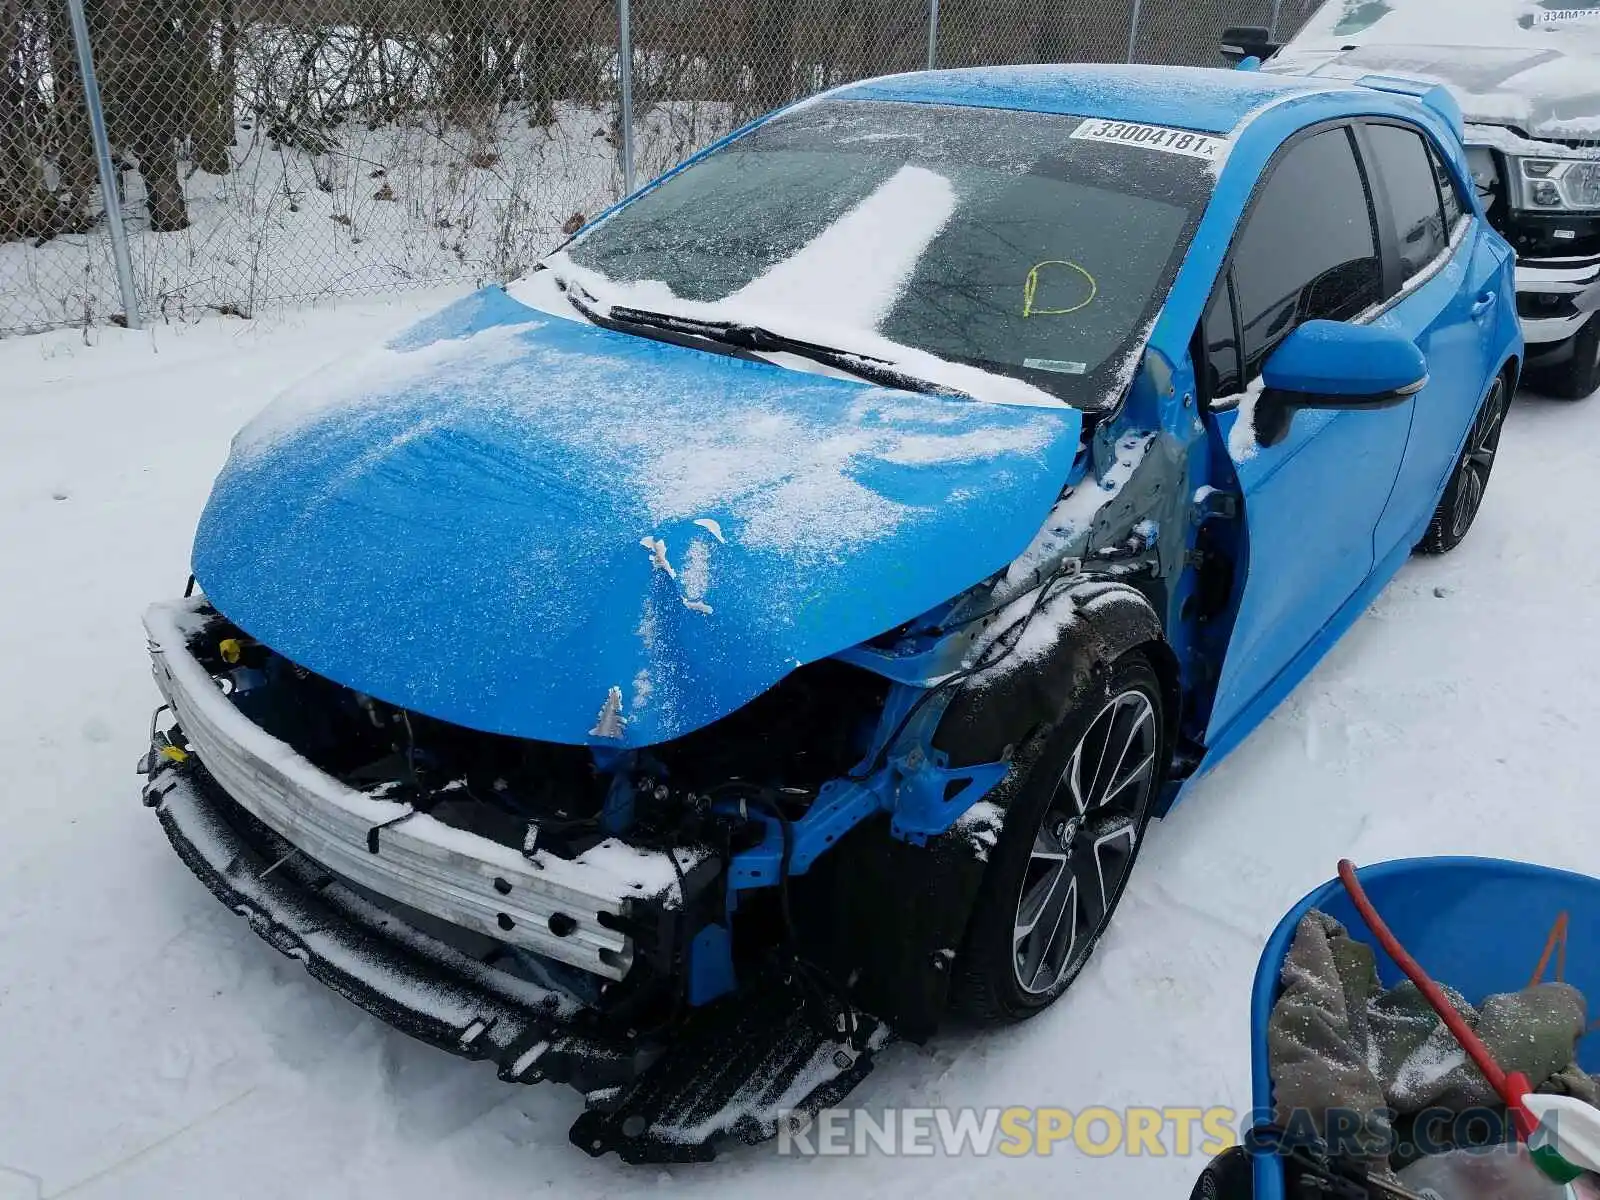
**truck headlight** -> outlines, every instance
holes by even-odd
[[[1600,210],[1600,160],[1575,160],[1532,158],[1515,159],[1516,199],[1518,208],[1534,211],[1567,212]]]

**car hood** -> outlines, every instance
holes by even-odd
[[[205,595],[232,621],[291,660],[360,693],[482,731],[573,744],[644,746],[688,733],[740,707],[798,666],[836,653],[918,616],[1002,568],[1026,548],[1070,475],[1083,424],[1072,408],[1013,407],[896,391],[635,337],[533,311],[497,289],[483,289],[375,351],[302,382],[240,432],[200,520],[192,566]]]
[[[1371,74],[1401,75],[1441,83],[1451,88],[1468,123],[1513,126],[1529,137],[1551,139],[1600,139],[1600,38],[1598,34],[1591,52],[1574,52],[1550,45],[1485,46],[1361,44],[1345,50],[1303,50],[1292,45],[1270,63],[1274,72],[1349,79]]]

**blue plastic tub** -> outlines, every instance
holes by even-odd
[[[1371,902],[1403,946],[1437,982],[1454,987],[1475,1004],[1491,993],[1519,990],[1533,982],[1549,949],[1540,979],[1563,979],[1583,991],[1593,1010],[1600,1005],[1600,878],[1500,859],[1443,857],[1396,860],[1360,869],[1357,875]],[[1310,893],[1282,919],[1265,946],[1255,977],[1251,1005],[1253,1106],[1259,1121],[1271,1120],[1272,1090],[1267,1058],[1267,1022],[1278,993],[1282,965],[1300,920],[1310,909],[1319,909],[1344,924],[1353,936],[1373,946],[1382,983],[1393,986],[1405,977],[1375,942],[1337,877]],[[1253,1158],[1254,1200],[1285,1200],[1282,1161],[1269,1153]],[[1591,1029],[1578,1046],[1578,1064],[1591,1073],[1600,1072],[1600,1030]],[[1566,942],[1553,935],[1564,925]]]

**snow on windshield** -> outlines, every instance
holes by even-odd
[[[988,402],[1102,408],[1126,390],[1148,330],[1215,182],[1210,161],[1195,146],[1224,146],[1226,139],[1174,128],[1131,126],[1070,115],[867,101],[834,101],[776,119],[641,194],[543,264],[548,269],[510,287],[511,295],[546,311],[571,310],[563,299],[551,305],[551,276],[598,319],[629,322],[645,333],[658,317],[754,328],[853,357],[832,367],[896,373]],[[807,348],[769,356],[787,366],[809,369]]]
[[[564,283],[582,288],[605,312],[614,307],[635,307],[698,319],[768,327],[802,339],[897,364],[919,378],[993,402],[1060,407],[1063,401],[1022,381],[943,359],[870,332],[904,293],[914,267],[955,211],[955,192],[948,179],[923,167],[903,166],[794,255],[784,259],[724,300],[700,303],[677,296],[666,283],[656,280],[618,282],[579,265],[563,252],[551,257],[545,264]]]
[[[1062,408],[1064,401],[1022,380],[947,360],[872,332],[872,325],[903,291],[905,280],[923,244],[939,231],[926,210],[908,222],[902,209],[896,224],[892,207],[874,202],[896,182],[892,179],[862,205],[800,252],[725,300],[701,303],[677,297],[663,281],[614,282],[558,253],[545,262],[550,271],[566,285],[581,288],[605,316],[615,307],[647,309],[695,319],[773,328],[788,336],[892,364],[917,378],[988,402]],[[860,234],[874,232],[880,220],[897,227],[890,249]],[[804,360],[784,355],[785,365],[802,366]],[[839,263],[848,264],[842,278],[833,272]],[[1119,381],[1119,390],[1132,380],[1130,373]],[[905,167],[898,179],[918,169]]]
[[[948,178],[923,168],[906,164],[841,219],[823,230],[801,253],[782,261],[728,299],[728,305],[754,312],[812,311],[831,310],[831,320],[843,327],[874,328],[905,291],[914,267],[955,211],[955,192]]]

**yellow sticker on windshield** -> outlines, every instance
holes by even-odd
[[[1024,318],[1046,315],[1065,315],[1076,312],[1088,306],[1096,298],[1098,287],[1095,277],[1079,264],[1065,260],[1046,260],[1031,267],[1025,279],[1022,314]],[[1041,278],[1049,275],[1045,268],[1062,268],[1057,274],[1065,274],[1071,282],[1073,292],[1054,301],[1047,300],[1045,307],[1037,304]],[[1059,306],[1069,298],[1076,301],[1068,306]],[[1047,295],[1056,289],[1052,282],[1047,288]]]
[[[1085,121],[1070,135],[1072,139],[1114,143],[1128,145],[1212,161],[1218,160],[1228,139],[1186,130],[1131,122],[1090,119]]]

